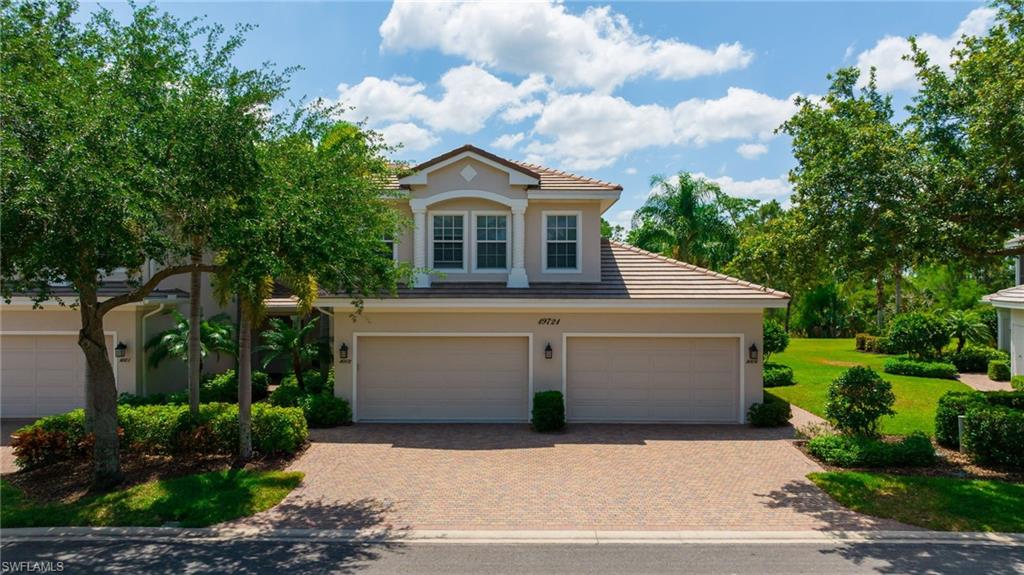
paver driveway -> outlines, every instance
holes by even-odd
[[[538,435],[522,425],[405,425],[359,424],[349,427],[312,431],[313,445],[291,468],[307,473],[304,483],[276,507],[241,523],[265,528],[494,529],[692,530],[703,529],[773,530],[902,528],[899,524],[855,514],[838,505],[805,478],[807,473],[821,469],[791,444],[792,428],[767,430],[736,426],[573,425],[566,434]]]

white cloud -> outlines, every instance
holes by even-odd
[[[638,173],[638,170],[634,167],[629,167],[624,170],[624,174],[630,175],[634,175]]]
[[[857,65],[862,71],[860,82],[862,86],[867,84],[870,68],[876,67],[878,88],[885,91],[905,89],[910,90],[917,88],[916,68],[912,63],[904,60],[903,56],[911,53],[910,43],[906,38],[895,36],[886,36],[877,42],[874,47],[859,54],[857,58]],[[984,34],[993,24],[996,13],[994,8],[982,7],[971,11],[952,34],[943,38],[932,34],[922,34],[917,37],[918,46],[927,52],[932,63],[937,64],[948,70],[952,60],[950,52],[963,35],[973,36]]]
[[[387,144],[395,146],[402,145],[404,150],[409,151],[418,151],[426,149],[439,142],[439,139],[429,131],[412,123],[396,123],[384,127],[379,130]]]
[[[695,177],[703,177],[718,184],[722,191],[727,195],[739,198],[757,199],[764,202],[772,200],[777,200],[784,205],[788,203],[792,188],[787,177],[783,175],[777,178],[760,178],[752,180],[737,180],[729,176],[723,176],[715,178],[709,177],[702,173],[695,173]]]
[[[637,33],[624,15],[616,13],[609,7],[590,7],[581,15],[572,14],[560,2],[528,2],[495,4],[479,2],[451,3],[395,2],[379,30],[382,38],[381,50],[396,51],[436,49],[445,54],[459,56],[494,69],[524,75],[540,72],[554,79],[560,86],[589,87],[608,93],[628,80],[650,75],[662,79],[685,79],[745,68],[753,60],[753,54],[737,42],[720,44],[713,49],[703,48],[674,39],[659,39]]]
[[[367,118],[372,126],[388,122],[406,122],[417,119],[437,131],[451,131],[461,133],[473,133],[482,129],[488,120],[500,111],[521,119],[540,112],[531,96],[547,87],[542,77],[534,75],[516,85],[503,81],[474,64],[449,69],[440,79],[442,93],[439,98],[432,98],[425,93],[426,87],[423,83],[415,82],[410,83],[408,78],[383,79],[371,76],[354,85],[338,85],[339,101],[353,109],[344,113],[345,118],[356,120]]]
[[[773,130],[796,111],[791,98],[779,99],[748,89],[730,88],[722,99],[687,99],[672,108],[654,104],[636,106],[623,98],[599,94],[572,94],[551,96],[536,123],[534,133],[542,139],[531,141],[525,151],[555,159],[570,169],[588,170],[609,166],[624,155],[639,149],[672,145],[701,145],[731,139],[757,139],[765,141],[774,137]]]
[[[621,210],[605,218],[612,226],[618,225],[623,227],[624,230],[628,232],[631,228],[632,220],[635,210],[629,209]]]
[[[755,159],[763,154],[767,153],[768,149],[767,145],[756,143],[745,143],[737,147],[736,152],[742,157],[749,160]]]
[[[524,140],[525,134],[521,132],[514,134],[505,134],[500,136],[493,141],[492,140],[491,146],[503,150],[510,150]]]

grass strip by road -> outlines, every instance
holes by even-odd
[[[850,367],[860,365],[871,367],[891,383],[896,399],[894,409],[898,414],[881,419],[881,433],[895,435],[906,435],[918,430],[934,436],[934,420],[938,399],[948,391],[970,391],[969,387],[957,381],[896,375],[883,373],[883,363],[891,356],[856,351],[854,339],[817,339],[793,338],[786,352],[771,355],[771,361],[787,365],[794,370],[795,385],[770,388],[771,393],[823,418],[828,385],[844,371]]]
[[[276,505],[302,481],[303,474],[298,472],[225,470],[153,481],[110,493],[83,497],[75,501],[41,503],[28,500],[19,489],[7,481],[0,481],[0,527],[105,526],[159,526],[169,522],[178,522],[184,527],[201,527],[252,515]]]
[[[809,479],[839,503],[855,511],[877,517],[893,519],[908,524],[935,530],[951,531],[1002,532],[1024,532],[1024,484],[990,480],[880,474],[863,472],[821,472],[808,475]]]

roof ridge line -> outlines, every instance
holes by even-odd
[[[705,268],[686,262],[648,251],[626,243],[608,239],[609,243],[643,255],[651,257],[688,269],[708,274],[723,279],[727,280],[742,286],[755,288],[764,292],[789,298],[791,297],[788,293],[770,288]]]

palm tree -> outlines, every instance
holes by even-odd
[[[947,324],[950,336],[957,340],[957,353],[961,352],[966,342],[966,341],[981,342],[985,342],[989,340],[991,336],[988,326],[978,318],[976,314],[958,310],[949,312],[947,316]]]
[[[176,359],[187,362],[189,345],[189,319],[173,308],[164,314],[174,317],[175,326],[154,336],[145,344],[144,348],[148,355],[148,362],[151,367],[155,368],[166,359]],[[236,355],[236,348],[233,324],[227,314],[218,314],[206,320],[202,320],[199,325],[200,331],[200,362],[210,353]]]
[[[696,178],[687,172],[680,172],[676,177],[668,178],[659,175],[651,178],[651,186],[654,190],[643,206],[636,211],[633,218],[634,229],[629,233],[629,241],[640,248],[656,252],[703,267],[716,268],[723,266],[732,258],[738,245],[738,237],[724,201],[727,197],[721,191],[717,184],[703,178]]]
[[[299,388],[304,390],[303,369],[303,364],[318,356],[318,344],[314,342],[307,342],[308,335],[317,324],[318,318],[314,318],[303,327],[300,317],[296,317],[292,325],[279,318],[271,318],[269,322],[273,328],[262,333],[264,345],[258,347],[257,351],[264,352],[263,368],[266,369],[269,364],[279,357],[286,357],[290,358]]]

